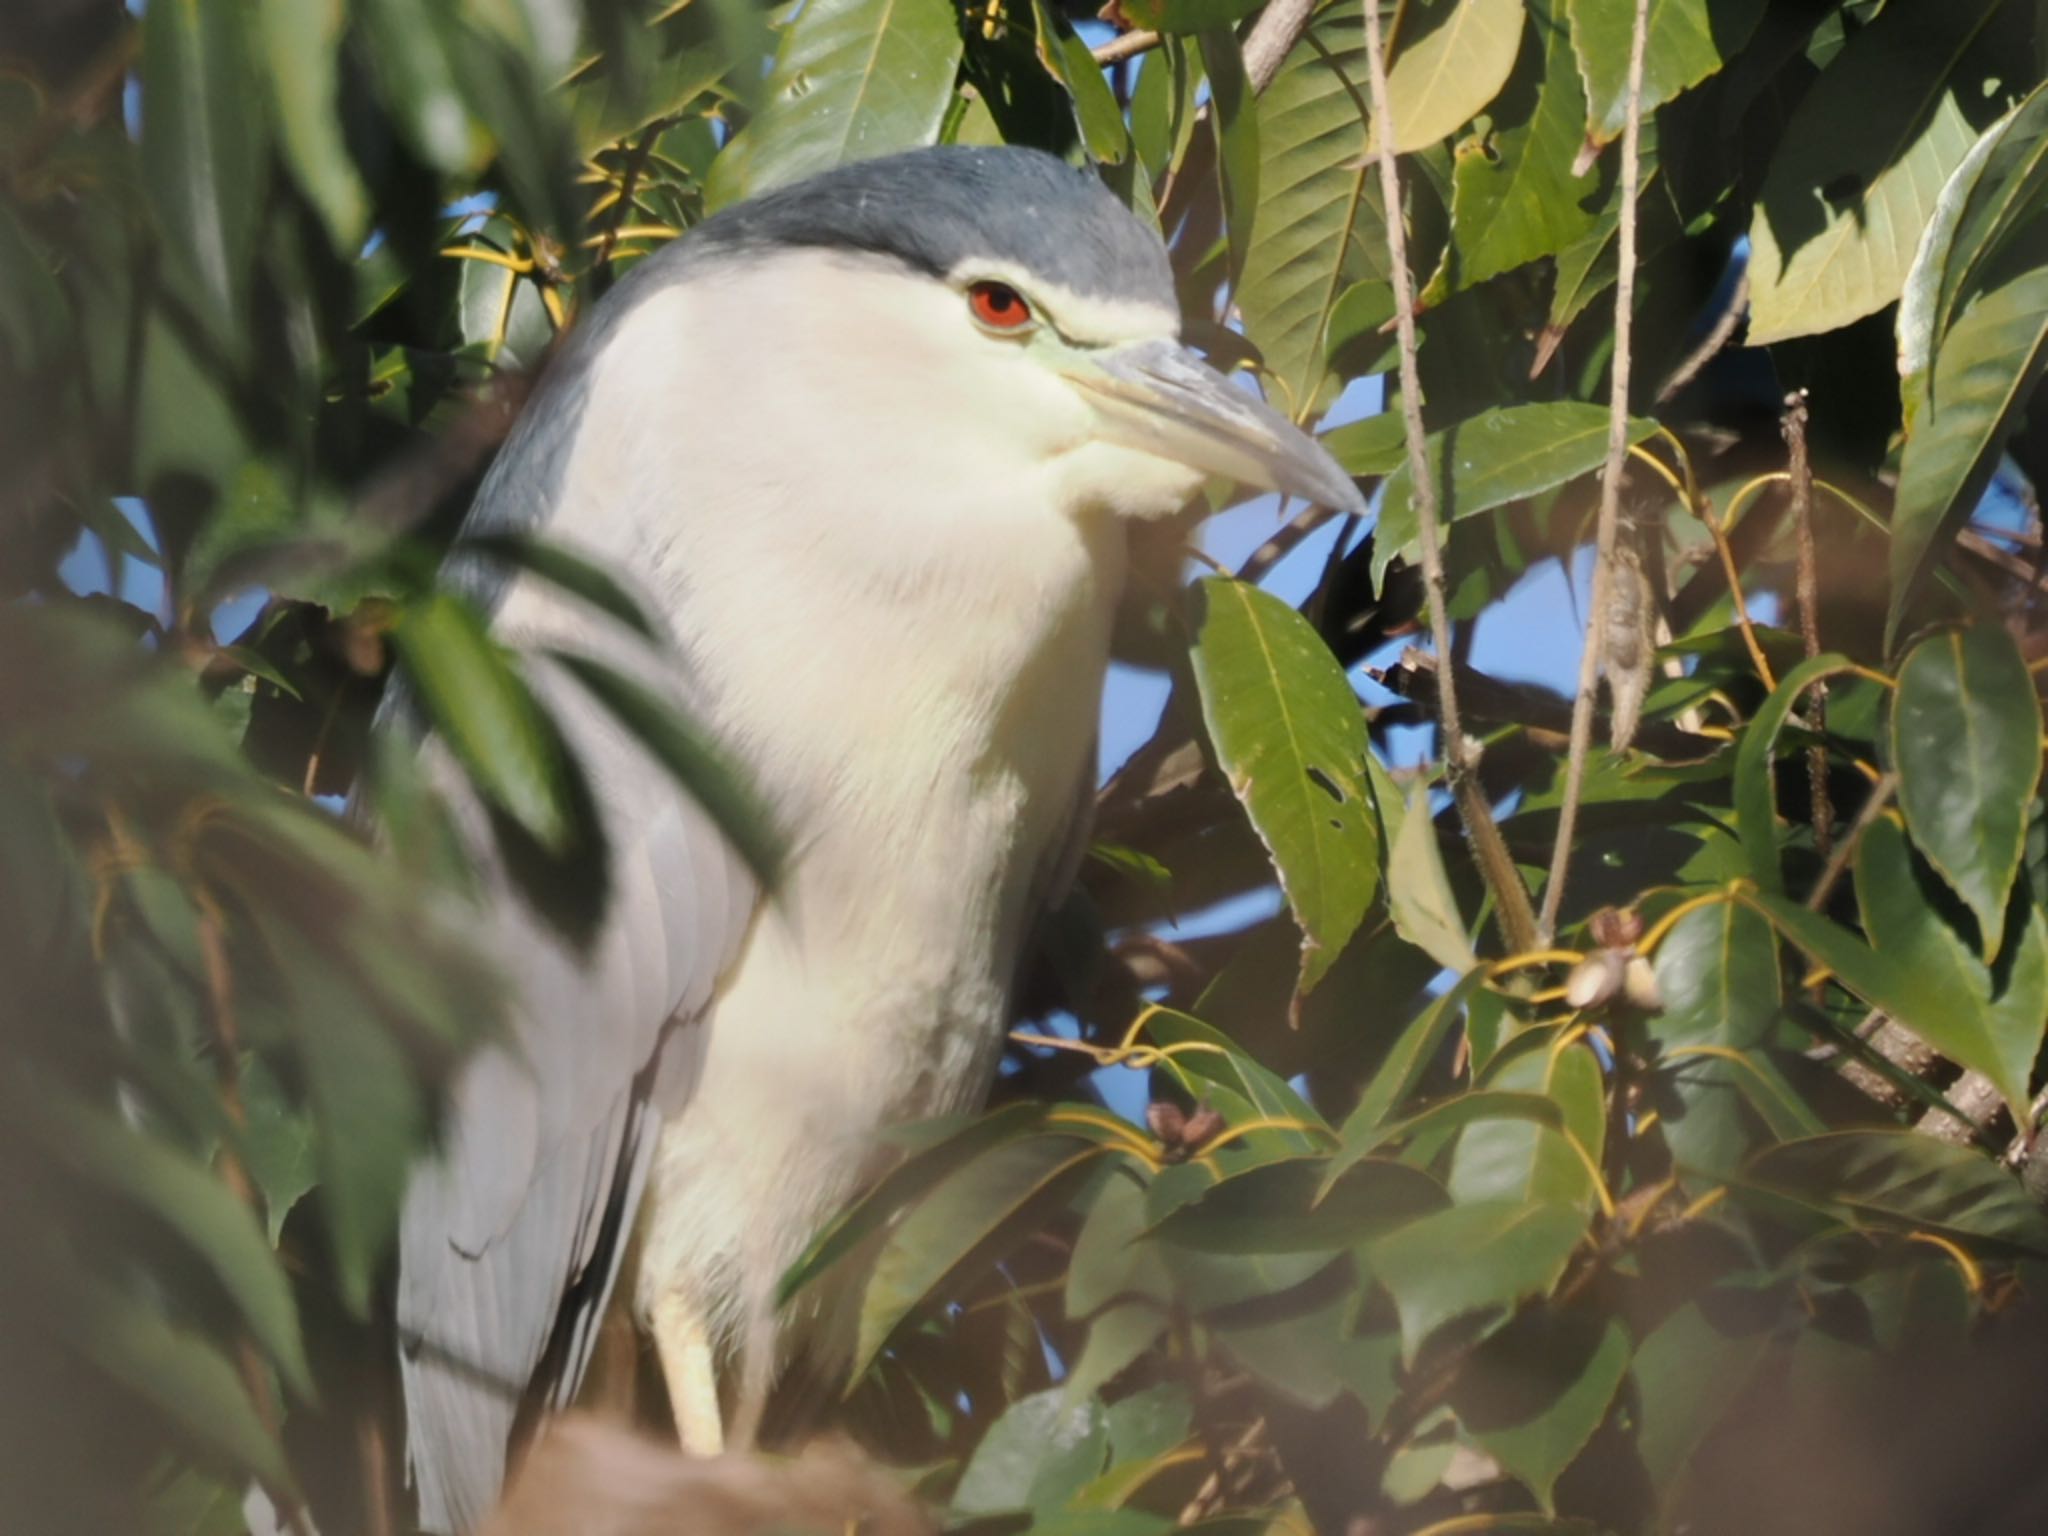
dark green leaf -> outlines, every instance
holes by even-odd
[[[1423,1217],[1376,1241],[1367,1250],[1371,1272],[1388,1290],[1399,1313],[1404,1358],[1412,1360],[1423,1343],[1441,1325],[1471,1313],[1505,1311],[1527,1296],[1546,1294],[1557,1281],[1587,1228],[1585,1214],[1570,1207],[1501,1201],[1451,1207]]]
[[[1915,648],[1901,665],[1891,719],[1892,759],[1899,778],[1898,796],[1915,845],[1977,917],[1985,962],[1995,961],[2004,934],[2006,901],[2018,870],[2025,828],[2042,768],[2042,718],[2032,678],[2014,640],[2000,624],[1985,623],[1932,636]]]
[[[662,632],[627,586],[610,571],[557,542],[524,533],[496,532],[466,535],[454,548],[454,555],[473,554],[530,573],[612,617],[649,640],[661,641]]]
[[[1203,32],[1198,44],[1210,85],[1212,119],[1218,123],[1219,153],[1217,159],[1226,232],[1230,251],[1229,270],[1233,278],[1243,273],[1251,247],[1261,168],[1258,100],[1246,76],[1235,35],[1225,27]]]
[[[198,0],[165,0],[144,10],[141,70],[143,109],[141,157],[144,179],[174,262],[194,276],[216,333],[237,351],[241,350],[266,164],[265,120],[259,100],[249,87],[253,77],[245,7]]]
[[[1776,940],[1770,925],[1751,908],[1726,900],[1688,913],[1668,932],[1656,954],[1655,971],[1662,1009],[1645,1020],[1645,1032],[1657,1048],[1662,1084],[1669,1088],[1669,1100],[1659,1093],[1660,1125],[1679,1165],[1714,1175],[1731,1170],[1748,1150],[1751,1139],[1742,1107],[1742,1078],[1754,1069],[1708,1052],[1733,1052],[1746,1057],[1762,1048],[1779,1016],[1780,990]]]
[[[1583,1306],[1557,1313],[1532,1309],[1481,1346],[1451,1392],[1451,1403],[1466,1431],[1510,1473],[1521,1480],[1546,1510],[1554,1509],[1554,1490],[1558,1477],[1576,1459],[1604,1418],[1628,1370],[1632,1343],[1620,1321]]]
[[[251,1212],[234,1198],[221,1178],[169,1143],[137,1132],[111,1113],[98,1110],[46,1084],[33,1093],[10,1094],[9,1121],[44,1143],[47,1151],[87,1179],[162,1221],[204,1261],[235,1306],[250,1335],[276,1364],[283,1379],[297,1394],[311,1395],[312,1384],[297,1313],[285,1276]]]
[[[409,607],[394,634],[401,661],[413,682],[430,723],[450,747],[481,794],[551,852],[564,853],[577,835],[569,808],[562,744],[532,693],[469,603],[451,594],[436,593]]]
[[[287,1101],[274,1073],[259,1059],[251,1058],[244,1067],[241,1084],[246,1123],[242,1137],[242,1153],[247,1170],[264,1197],[267,1230],[271,1243],[276,1245],[289,1212],[317,1183],[317,1152],[314,1125]]]
[[[2048,1220],[2012,1176],[1984,1154],[1908,1131],[1841,1131],[1766,1148],[1747,1165],[1743,1182],[1798,1200],[1860,1227],[1936,1233],[1960,1242],[2048,1255]]]
[[[339,45],[346,18],[343,0],[259,0],[256,22],[287,165],[299,186],[321,214],[337,254],[352,259],[359,253],[368,230],[369,200],[345,146],[337,104]]]
[[[1365,781],[1366,737],[1362,712],[1343,672],[1310,623],[1281,601],[1245,583],[1212,578],[1198,584],[1202,605],[1192,660],[1209,737],[1228,780],[1266,846],[1303,933],[1301,992],[1313,990],[1357,929],[1377,890],[1381,833]]]
[[[1121,9],[1135,26],[1175,34],[1190,34],[1233,25],[1260,9],[1263,0],[1126,0]]]
[[[1766,1329],[1730,1329],[1717,1308],[1714,1312],[1693,1301],[1672,1312],[1637,1348],[1632,1368],[1637,1402],[1636,1448],[1655,1486],[1667,1498],[1701,1444],[1722,1421],[1759,1367],[1771,1339]]]
[[[1383,1144],[1382,1131],[1395,1111],[1418,1087],[1451,1027],[1458,1021],[1467,1000],[1486,981],[1486,970],[1477,966],[1424,1008],[1402,1031],[1367,1084],[1356,1106],[1341,1128],[1341,1150],[1332,1161],[1325,1185],[1333,1182],[1375,1146]]]
[[[1428,437],[1426,459],[1437,482],[1440,516],[1446,523],[1532,496],[1599,469],[1605,459],[1609,422],[1606,408],[1579,402],[1542,402],[1490,410]],[[1375,588],[1380,587],[1386,568],[1398,554],[1415,560],[1419,534],[1406,462],[1387,479],[1372,564]],[[1655,422],[1638,418],[1630,420],[1629,442],[1640,442],[1655,432]]]
[[[1774,768],[1777,737],[1789,713],[1810,685],[1850,665],[1846,658],[1830,653],[1806,660],[1786,675],[1744,729],[1738,748],[1734,773],[1734,800],[1740,838],[1754,881],[1767,893],[1783,892],[1783,877],[1779,866]]]
[[[1067,1197],[1101,1167],[1102,1143],[1068,1134],[1050,1134],[996,1145],[954,1171],[913,1209],[891,1233],[876,1262],[862,1298],[854,1366],[856,1376],[871,1363],[900,1323],[973,1255],[1011,1244],[1027,1236],[1029,1219]]]
[[[981,1439],[954,1493],[953,1507],[961,1513],[988,1513],[1012,1509],[1055,1511],[1102,1470],[1108,1447],[1108,1426],[1101,1404],[1092,1398],[1072,1401],[1063,1387],[1053,1387],[1015,1402]]]
[[[1045,0],[1032,0],[1038,55],[1044,69],[1063,85],[1071,99],[1084,144],[1095,161],[1112,164],[1121,163],[1129,152],[1130,141],[1117,100],[1088,46]]]

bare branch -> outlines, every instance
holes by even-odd
[[[1818,603],[1818,557],[1812,519],[1812,476],[1806,437],[1808,411],[1806,390],[1799,390],[1787,396],[1781,426],[1787,447],[1791,505],[1797,536],[1796,602],[1804,655],[1809,661],[1820,654]],[[1818,742],[1807,750],[1815,848],[1825,858],[1832,850],[1834,814],[1828,787],[1827,750]],[[1813,729],[1825,732],[1827,688],[1823,680],[1810,689]]]
[[[1622,480],[1627,455],[1632,316],[1636,261],[1636,212],[1639,189],[1641,105],[1648,0],[1635,0],[1622,150],[1614,359],[1612,367],[1608,453],[1603,473],[1588,633],[1582,654],[1578,691],[1575,699],[1564,795],[1535,948],[1548,942],[1555,929],[1568,874],[1587,757],[1590,750],[1594,708],[1603,649]]]
[[[1097,64],[1107,66],[1121,62],[1157,48],[1164,41],[1161,34],[1151,30],[1136,29],[1126,32],[1092,50],[1092,55]]]
[[[1253,93],[1262,92],[1277,74],[1286,57],[1306,30],[1314,7],[1314,0],[1271,0],[1242,44],[1242,56],[1247,78]]]
[[[1447,662],[1453,659],[1433,476],[1428,471],[1415,333],[1415,295],[1407,258],[1386,71],[1377,6],[1364,4],[1370,97],[1398,331],[1402,408],[1433,645],[1437,655]],[[1477,746],[1462,731],[1452,665],[1442,665],[1435,672],[1445,773],[1482,873],[1495,900],[1503,933],[1512,950],[1521,953],[1538,947],[1536,923],[1524,883],[1507,850],[1477,777]]]
[[[1747,310],[1751,276],[1746,265],[1726,305],[1705,338],[1672,372],[1658,390],[1654,400],[1660,405],[1666,403],[1690,383],[1723,348],[1732,337]]]

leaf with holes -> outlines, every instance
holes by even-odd
[[[1985,963],[1996,961],[2006,926],[2006,902],[2019,868],[2025,833],[2041,771],[2042,714],[2025,659],[2002,624],[1982,623],[1934,635],[1915,647],[1901,666],[1891,714],[1892,760],[1899,777],[1899,802],[1915,845],[1976,916]]]
[[[1720,70],[1746,43],[1765,10],[1765,0],[1649,0],[1640,108],[1645,119],[1657,108]],[[1572,38],[1588,101],[1585,134],[1600,145],[1619,137],[1625,123],[1634,8],[1624,0],[1570,0]]]
[[[1766,175],[1752,221],[1750,345],[1829,331],[1871,314],[1898,298],[1939,194],[1978,136],[1967,117],[1996,85],[2004,61],[1968,56],[1970,46],[2000,5],[2000,0],[1956,0],[1952,4],[1891,6],[1857,31],[1803,98]],[[1881,124],[1868,118],[1867,103],[1888,103]]]
[[[962,48],[958,15],[949,0],[809,0],[784,27],[761,109],[716,160],[705,196],[714,209],[845,163],[934,142],[952,99]]]
[[[1378,888],[1380,829],[1365,781],[1366,736],[1362,709],[1341,668],[1308,621],[1280,600],[1246,583],[1212,577],[1198,584],[1199,615],[1192,659],[1205,721],[1219,764],[1267,848],[1303,935],[1300,992],[1313,990],[1357,930]]]

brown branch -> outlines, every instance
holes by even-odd
[[[1818,606],[1818,558],[1812,516],[1812,475],[1806,436],[1808,409],[1805,389],[1787,395],[1780,428],[1787,446],[1791,508],[1797,536],[1796,605],[1805,658],[1811,660],[1821,653]],[[1823,743],[1816,742],[1807,752],[1815,846],[1824,858],[1831,854],[1835,814],[1828,788],[1827,750]],[[1814,731],[1825,732],[1827,689],[1825,680],[1816,682],[1809,691]]]
[[[1241,53],[1247,79],[1254,94],[1262,92],[1277,74],[1285,59],[1307,29],[1314,7],[1314,0],[1271,0],[1243,42]]]
[[[1433,649],[1447,661],[1453,658],[1434,480],[1428,470],[1415,332],[1415,296],[1407,256],[1386,69],[1376,4],[1366,3],[1364,7],[1370,98],[1398,332],[1401,399]],[[1463,731],[1452,666],[1435,669],[1445,774],[1482,874],[1494,898],[1508,947],[1518,954],[1538,947],[1536,923],[1526,888],[1502,838],[1477,776],[1478,747]]]
[[[1750,275],[1746,266],[1726,306],[1701,344],[1677,366],[1660,387],[1655,397],[1655,404],[1665,404],[1694,379],[1707,364],[1723,349],[1738,327],[1747,309],[1750,286]]]
[[[1833,850],[1805,903],[1809,910],[1818,912],[1823,909],[1854,854],[1866,829],[1884,812],[1897,788],[1898,781],[1896,773],[1886,772],[1878,780],[1847,834]]]
[[[1134,28],[1091,50],[1096,64],[1108,67],[1157,48],[1164,40],[1159,32]]]
[[[1641,106],[1648,0],[1635,0],[1628,73],[1626,121],[1623,130],[1614,360],[1612,365],[1609,443],[1602,481],[1588,631],[1583,649],[1559,823],[1534,948],[1546,944],[1554,932],[1566,885],[1591,735],[1605,633],[1623,474],[1627,456],[1632,315],[1636,260],[1636,209],[1639,191]]]

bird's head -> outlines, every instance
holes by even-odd
[[[1212,476],[1351,512],[1364,506],[1355,484],[1310,436],[1206,363],[1181,341],[1177,294],[1163,241],[1092,176],[1034,150],[948,147],[915,151],[847,166],[729,209],[691,234],[689,260],[725,270],[733,284],[774,284],[789,353],[802,352],[842,416],[872,414],[878,430],[900,439],[900,422],[920,422],[917,452],[954,453],[989,470],[1038,473],[1067,509],[1145,518],[1172,515]]]

